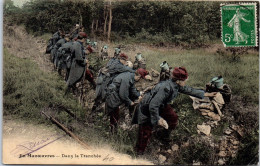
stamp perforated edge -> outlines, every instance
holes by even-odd
[[[258,26],[257,11],[257,3],[255,2],[237,2],[239,3],[233,2],[228,2],[224,3],[221,3],[220,6],[221,22],[221,42],[223,43],[224,47],[257,47],[258,45]],[[226,46],[226,45],[223,41],[223,32],[222,28],[223,30],[222,22],[223,24],[222,15],[222,6],[226,6],[224,5],[231,5],[229,6],[234,5],[254,5],[255,11],[255,36],[256,34],[255,41],[255,45],[251,46],[236,46],[238,45]]]

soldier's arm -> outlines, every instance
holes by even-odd
[[[131,86],[130,87],[130,91],[131,97],[135,98],[134,99],[134,100],[138,98],[140,95],[140,93],[136,88],[134,84]]]
[[[205,92],[203,90],[195,89],[191,87],[187,86],[182,86],[184,87],[180,87],[179,92],[185,94],[195,97],[202,99],[204,98],[204,96]]]
[[[75,59],[80,62],[85,63],[85,59],[84,61],[83,57],[82,53],[83,55],[82,49],[80,44],[76,44],[74,45],[75,53]]]
[[[149,106],[149,110],[151,118],[151,124],[154,125],[158,124],[158,120],[160,119],[159,112],[160,107],[163,106],[163,101],[167,98],[168,98],[170,91],[169,93],[169,89],[165,88],[160,88],[156,95],[153,98],[150,102]]]
[[[133,73],[136,71],[134,70],[129,67],[122,64],[119,65],[117,65],[116,64],[115,69],[118,73],[126,72],[130,72]]]
[[[129,92],[130,84],[128,80],[129,79],[122,79],[121,82],[119,90],[119,95],[120,97],[127,106],[130,106],[132,102],[132,100],[130,100],[129,96]]]

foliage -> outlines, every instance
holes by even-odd
[[[136,42],[151,41],[157,44],[160,43],[171,42],[177,45],[182,45],[190,48],[207,46],[207,42],[220,38],[220,25],[219,2],[167,2],[145,1],[129,1],[125,2],[116,1],[112,2],[113,11],[112,34],[115,34],[113,40],[129,37],[133,38]],[[19,17],[11,10],[5,7],[5,13],[9,12],[9,16],[15,18],[16,22],[25,24],[27,30],[38,34],[42,34],[46,32],[51,33],[57,31],[58,27],[62,27],[66,31],[70,31],[72,26],[81,22],[87,32],[90,33],[95,29],[96,35],[102,37],[104,28],[105,18],[104,14],[107,4],[108,3],[102,0],[94,1],[76,1],[66,0],[62,1],[48,0],[36,0],[25,3],[19,13]],[[95,21],[96,23],[95,27],[91,27]],[[201,13],[208,13],[202,15]],[[121,36],[119,38],[115,36]]]
[[[6,15],[11,14],[17,12],[15,11],[20,9],[19,8],[15,6],[14,5],[13,1],[11,0],[5,0],[3,8],[4,10],[4,14]]]

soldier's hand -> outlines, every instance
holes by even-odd
[[[203,95],[206,97],[215,97],[217,93],[218,92],[213,92],[209,93],[207,92]]]
[[[136,104],[133,102],[131,102],[130,106],[134,106]]]
[[[165,128],[166,129],[168,129],[168,125],[166,121],[162,118],[161,117],[158,121],[158,125],[159,125]]]
[[[142,99],[142,96],[140,95],[137,101],[139,104]]]

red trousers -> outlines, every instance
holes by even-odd
[[[89,69],[86,69],[85,78],[86,79],[90,82],[93,82],[94,80],[94,79],[93,75]]]
[[[147,145],[152,134],[152,126],[150,123],[147,123],[139,125],[138,138],[137,142],[136,147],[137,152],[142,153],[144,152]],[[178,117],[176,113],[174,111],[168,103],[161,111],[160,109],[159,115],[164,119],[165,119],[169,126],[168,130],[174,130],[177,125],[178,121]]]
[[[96,82],[95,84],[93,73],[88,69],[86,69],[85,78],[86,79],[93,85],[94,89],[96,88]]]
[[[117,127],[117,124],[119,120],[119,107],[117,108],[111,112],[109,113],[110,119],[110,126],[113,127]]]

